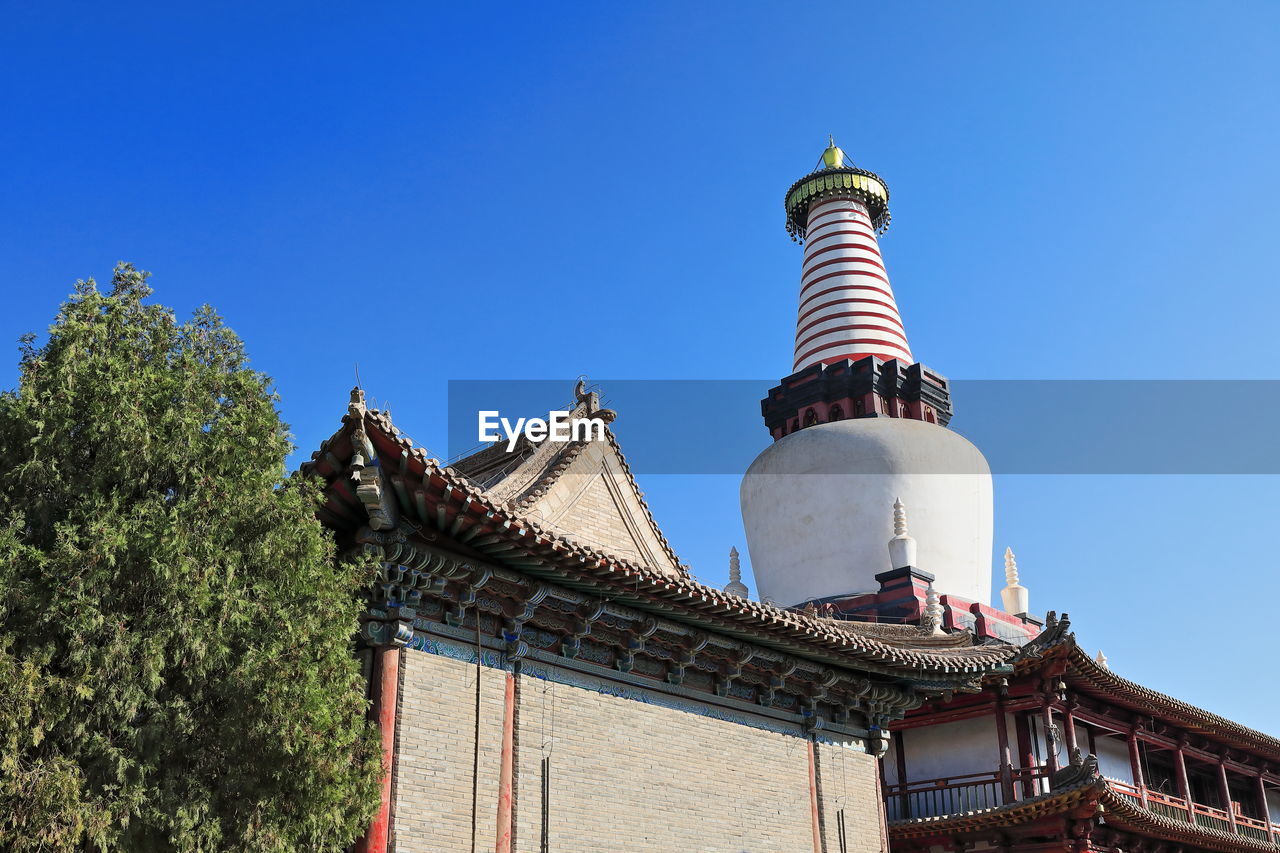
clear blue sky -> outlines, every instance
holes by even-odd
[[[76,277],[105,277],[120,258],[154,271],[158,299],[185,313],[208,300],[246,340],[256,365],[277,379],[285,414],[306,453],[337,426],[358,361],[363,384],[412,436],[443,453],[446,380],[472,378],[637,378],[776,379],[788,371],[799,252],[782,231],[781,195],[834,134],[855,160],[885,176],[893,193],[894,225],[882,244],[917,357],[955,378],[1278,378],[1276,225],[1280,7],[1275,4],[732,4],[294,4],[5,4],[0,32],[4,118],[0,131],[0,248],[5,268],[0,341],[45,327]],[[1274,666],[1277,477],[1026,476],[997,481],[997,546],[1017,549],[1035,610],[1070,610],[1085,645],[1104,648],[1118,672],[1273,733],[1280,733]],[[666,475],[641,481],[677,550],[704,580],[723,583],[728,545],[743,546],[734,478]],[[1248,399],[1199,399],[1151,418],[1220,420],[1224,443],[1251,410]],[[705,435],[696,414],[675,414],[688,441]],[[16,377],[16,347],[4,375]]]

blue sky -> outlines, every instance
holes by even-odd
[[[307,453],[336,427],[358,364],[363,384],[413,437],[444,453],[448,379],[779,379],[789,368],[799,252],[782,231],[781,193],[816,160],[828,133],[891,186],[894,223],[882,246],[917,357],[955,379],[1278,379],[1276,219],[1280,9],[1276,4],[734,4],[272,4],[214,6],[7,4],[1,12],[0,251],[6,268],[0,341],[45,327],[76,277],[106,277],[119,258],[153,271],[158,299],[184,313],[210,301],[246,340],[256,365],[277,379],[285,416]],[[1270,671],[1278,582],[1273,531],[1280,484],[1274,476],[1018,476],[998,478],[996,549],[1014,545],[1036,610],[1069,610],[1085,645],[1104,649],[1118,672],[1275,734],[1280,728]],[[706,581],[723,583],[727,547],[744,544],[733,476],[652,475],[641,482],[676,549]],[[1151,420],[1219,420],[1224,444],[1251,411],[1249,399],[1194,399]],[[673,441],[698,442],[714,427],[710,413],[673,412]],[[4,374],[16,378],[16,346]]]

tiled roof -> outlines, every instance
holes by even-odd
[[[919,686],[941,690],[976,689],[982,676],[1010,660],[1017,651],[1011,646],[916,647],[861,632],[854,623],[839,623],[742,598],[682,576],[673,575],[581,543],[522,514],[515,502],[499,503],[468,479],[412,445],[382,412],[348,413],[341,428],[301,468],[328,481],[328,499],[322,513],[331,526],[353,530],[367,523],[367,515],[343,475],[349,473],[355,431],[359,426],[373,447],[383,470],[396,481],[402,511],[423,525],[445,533],[494,560],[534,574],[549,574],[565,585],[597,591],[632,606],[660,611],[667,617],[700,624],[841,665],[897,676]]]
[[[917,625],[907,624],[865,622],[854,620],[824,618],[823,620],[838,627],[849,626],[861,635],[877,638],[888,644],[916,648],[972,648],[978,645],[973,632],[967,629],[955,631],[948,634],[936,635],[925,632]]]
[[[1141,835],[1227,853],[1242,851],[1276,851],[1278,847],[1250,837],[1167,817],[1143,808],[1109,786],[1093,764],[1080,770],[1074,778],[1048,793],[1020,800],[1010,804],[940,816],[905,819],[889,822],[890,839],[943,837],[954,838],[959,835],[995,831],[1030,823],[1050,816],[1072,814],[1077,817],[1095,814],[1102,814],[1108,827]]]
[[[1076,781],[1045,794],[1023,799],[1010,804],[966,811],[953,814],[895,820],[888,823],[890,839],[918,838],[939,835],[951,836],[996,827],[1008,827],[1032,822],[1049,815],[1056,815],[1075,809],[1083,803],[1097,802],[1106,787],[1105,779],[1095,774],[1082,774]]]
[[[1122,677],[1097,662],[1079,646],[1074,634],[1067,629],[1070,623],[1065,615],[1055,623],[1053,633],[1042,634],[1043,642],[1035,641],[1019,653],[1015,662],[1019,672],[1038,669],[1046,658],[1065,658],[1068,666],[1066,677],[1075,688],[1148,716],[1154,716],[1187,731],[1275,760],[1280,760],[1280,739],[1245,726]]]
[[[499,445],[481,450],[453,463],[449,469],[472,480],[497,502],[510,504],[523,513],[534,514],[539,503],[570,469],[592,441],[579,439],[562,442],[543,441],[535,443],[522,434],[512,452]],[[601,418],[604,436],[621,470],[625,485],[641,511],[631,521],[644,527],[674,570],[685,574],[689,571],[682,563],[654,518],[617,439],[605,418]],[[583,401],[569,414],[570,418],[596,417],[600,414],[592,399]],[[515,464],[503,466],[500,461],[514,458]],[[572,538],[574,531],[563,531]]]

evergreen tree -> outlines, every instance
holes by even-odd
[[[24,340],[18,389],[0,394],[0,850],[339,850],[359,836],[377,805],[379,762],[376,733],[366,720],[363,684],[351,646],[368,568],[336,562],[333,543],[315,517],[316,485],[285,475],[284,460],[291,447],[266,376],[249,369],[241,342],[207,306],[182,324],[164,307],[147,304],[147,275],[121,263],[107,295],[85,281],[62,307],[43,347]]]

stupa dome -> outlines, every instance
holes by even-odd
[[[917,543],[919,568],[934,575],[937,591],[985,604],[990,602],[993,491],[989,465],[979,450],[963,436],[936,424],[906,418],[866,417],[816,424],[792,433],[769,445],[750,466],[740,486],[741,504],[752,567],[759,597],[784,605],[878,590],[877,574],[893,569],[886,543],[893,534],[893,506],[898,499],[910,508],[910,531]]]

